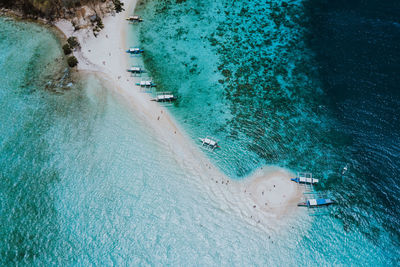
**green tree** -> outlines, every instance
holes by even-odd
[[[125,3],[123,3],[119,0],[113,0],[114,5],[115,7],[115,11],[118,13],[124,11],[125,9],[123,8],[124,4]]]
[[[72,53],[72,51],[70,46],[67,42],[67,44],[64,44],[62,48],[64,52],[65,55],[68,55]]]
[[[67,62],[68,64],[71,68],[76,66],[78,63],[78,61],[76,57],[74,56],[70,56],[69,58],[68,56]]]
[[[73,36],[71,38],[70,36],[67,40],[67,42],[72,50],[74,48],[79,46],[80,46],[80,45],[77,38]]]

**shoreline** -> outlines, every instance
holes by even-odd
[[[266,229],[276,229],[280,226],[290,225],[290,219],[306,213],[296,206],[302,196],[300,188],[289,179],[294,174],[286,169],[274,166],[266,166],[257,170],[242,180],[232,180],[224,174],[207,158],[187,135],[177,121],[172,117],[167,109],[156,102],[152,102],[149,94],[141,92],[140,86],[134,85],[138,78],[130,76],[126,70],[129,66],[129,57],[126,53],[128,28],[129,24],[124,18],[132,14],[137,4],[137,0],[123,0],[125,11],[113,15],[109,14],[103,18],[104,28],[96,38],[89,28],[74,32],[72,25],[69,21],[63,20],[56,21],[55,26],[66,36],[77,36],[82,48],[74,53],[79,62],[77,69],[79,73],[92,73],[113,87],[109,87],[124,99],[128,107],[144,122],[154,131],[154,136],[164,143],[173,154],[179,165],[193,173],[192,182],[209,194],[210,198],[224,210],[233,212],[251,224]]]

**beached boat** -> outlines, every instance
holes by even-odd
[[[140,16],[136,15],[132,15],[134,16],[130,16],[127,18],[125,19],[131,22],[142,22],[143,20]]]
[[[144,52],[145,51],[137,47],[132,47],[130,48],[129,48],[126,52],[130,54],[136,55],[140,54]]]
[[[291,178],[291,180],[297,183],[304,184],[316,184],[320,181],[319,180],[311,177],[312,178],[304,177],[297,177],[295,178]]]
[[[316,199],[309,199],[305,202],[301,202],[296,205],[298,206],[302,206],[311,208],[323,206],[327,206],[333,204],[335,204],[335,201],[330,199],[320,198]]]
[[[291,178],[291,180],[297,183],[301,184],[305,184],[310,185],[316,184],[320,181],[319,180],[312,177],[312,173],[300,172],[298,172],[296,177],[295,178]]]
[[[145,72],[142,68],[137,66],[134,66],[130,68],[126,71],[133,73],[134,74],[140,74],[144,72]]]
[[[212,149],[219,148],[218,142],[213,139],[209,137],[205,137],[207,138],[199,138],[199,139],[202,143],[203,146],[206,146]]]
[[[156,85],[157,84],[153,83],[153,81],[149,80],[143,80],[138,83],[135,84],[141,87],[156,87]]]
[[[151,101],[162,102],[171,102],[176,100],[177,98],[170,92],[158,92],[155,98],[151,99]]]

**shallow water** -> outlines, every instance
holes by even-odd
[[[265,112],[258,117],[247,107],[257,107],[259,98],[251,95],[233,94],[232,99],[243,101],[233,113],[232,101],[225,96],[226,83],[217,82],[224,77],[218,70],[218,60],[223,60],[229,53],[219,58],[206,56],[219,53],[210,39],[200,41],[194,37],[209,33],[209,28],[218,27],[219,15],[208,19],[207,14],[218,14],[203,2],[188,1],[180,5],[170,5],[165,10],[164,3],[152,1],[142,11],[147,21],[141,27],[153,26],[158,35],[149,30],[154,44],[143,43],[146,49],[145,65],[163,89],[177,91],[180,96],[179,104],[169,108],[194,140],[210,132],[220,138],[223,149],[209,155],[219,167],[234,178],[239,178],[263,163],[275,163],[294,169],[310,169],[325,177],[323,187],[334,193],[339,187],[348,194],[334,195],[342,202],[327,216],[310,218],[311,224],[300,222],[284,233],[264,233],[219,207],[214,197],[193,182],[194,173],[179,166],[164,144],[157,139],[145,122],[139,119],[123,100],[96,77],[88,76],[72,83],[61,57],[60,45],[50,32],[36,25],[0,19],[0,137],[0,193],[2,201],[0,205],[0,238],[5,241],[0,244],[1,265],[106,265],[128,263],[138,265],[282,265],[286,266],[347,264],[358,265],[396,265],[399,258],[397,244],[392,232],[382,226],[381,214],[385,207],[374,207],[376,220],[370,220],[366,199],[356,193],[360,190],[353,184],[362,178],[355,163],[344,178],[337,174],[348,161],[347,155],[348,141],[335,141],[336,135],[345,140],[347,136],[337,131],[323,137],[324,142],[312,135],[330,127],[329,123],[338,119],[330,115],[329,102],[323,103],[322,81],[306,81],[311,84],[307,92],[286,90],[293,95],[293,110],[298,110],[297,117],[284,110],[288,100],[273,104],[277,112]],[[248,145],[254,141],[250,129],[260,131],[265,113],[274,130],[264,132],[269,138],[274,133],[290,143],[276,144],[266,137],[256,140],[270,148],[260,151]],[[170,13],[192,27],[182,27],[180,31],[191,30],[186,34],[172,31],[178,23],[161,23]],[[286,50],[275,43],[270,56],[278,61]],[[192,24],[200,11],[207,23]],[[189,73],[185,65],[197,64],[198,73]],[[271,33],[281,42],[289,42],[276,31]],[[197,7],[187,16],[185,12],[188,4]],[[308,133],[304,136],[295,136],[297,128]],[[187,49],[184,38],[189,38],[192,49]],[[170,51],[167,44],[176,45],[176,51]],[[313,54],[311,50],[306,50],[307,61]],[[290,120],[293,125],[286,129],[285,120]],[[214,3],[213,8],[231,8]],[[158,10],[156,18],[148,15],[154,10]],[[356,207],[344,204],[350,198]],[[366,183],[362,193],[371,192]],[[295,48],[303,49],[298,38]],[[193,51],[196,63],[190,63]],[[230,121],[241,116],[236,123]]]
[[[0,234],[2,242],[0,246],[1,265],[109,265],[113,264],[158,265],[235,265],[263,265],[279,261],[294,264],[293,259],[285,257],[299,240],[300,236],[293,232],[291,240],[279,240],[276,233],[266,234],[247,224],[235,216],[222,210],[207,192],[201,191],[191,178],[196,174],[177,165],[172,153],[155,137],[145,123],[136,117],[123,100],[102,85],[101,81],[92,76],[84,77],[78,82],[71,81],[69,75],[57,81],[46,79],[65,68],[61,55],[59,44],[50,32],[35,25],[2,19],[2,44],[1,74],[1,98],[2,108],[0,114],[1,127],[0,166],[1,221]],[[37,62],[39,66],[49,64],[48,72],[27,74],[23,67],[29,62]],[[266,249],[271,253],[284,252],[279,259],[265,254]],[[27,53],[25,58],[15,57],[21,48]],[[21,60],[14,64],[13,58]]]
[[[280,2],[271,4],[240,1],[236,1],[232,4],[228,1],[187,1],[176,4],[172,1],[143,1],[138,10],[148,20],[140,26],[140,41],[147,51],[144,59],[146,66],[160,85],[160,90],[174,91],[180,98],[172,112],[184,124],[194,139],[207,135],[213,136],[220,140],[223,148],[220,152],[211,155],[221,169],[232,177],[244,177],[256,168],[265,164],[279,164],[296,170],[303,169],[311,171],[318,176],[326,177],[345,164],[341,147],[332,147],[324,140],[337,133],[328,124],[322,90],[317,80],[312,78],[317,74],[311,58],[312,52],[305,47],[303,21],[307,19],[300,1],[294,1],[286,8],[281,6]],[[344,137],[335,141],[340,145],[347,142]]]
[[[322,180],[318,191],[339,201],[339,205],[331,210],[330,218],[324,217],[315,219],[315,225],[332,219],[332,227],[340,231],[325,240],[321,238],[333,228],[320,229],[311,235],[313,246],[334,240],[349,233],[362,233],[359,247],[371,242],[373,246],[395,248],[386,255],[377,258],[379,263],[395,261],[399,259],[399,216],[397,207],[399,192],[397,184],[399,155],[398,146],[398,120],[399,100],[396,74],[398,54],[398,27],[395,14],[399,10],[396,2],[357,1],[353,3],[338,1],[331,3],[324,1],[270,1],[266,3],[242,1],[162,1],[150,0],[139,3],[137,12],[144,17],[145,22],[131,30],[140,32],[140,42],[145,50],[144,63],[162,89],[175,92],[181,99],[170,109],[195,141],[199,136],[212,135],[221,140],[222,150],[209,155],[226,174],[240,179],[262,164],[275,164],[295,170],[310,171]]]

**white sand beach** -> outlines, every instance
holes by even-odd
[[[294,174],[285,169],[272,166],[266,166],[258,170],[248,177],[240,181],[232,180],[215,167],[194,142],[185,133],[177,123],[170,115],[167,109],[154,102],[150,101],[151,96],[142,92],[135,84],[140,78],[131,77],[126,70],[130,67],[128,63],[129,56],[126,52],[127,46],[125,37],[128,29],[128,23],[125,19],[133,13],[137,0],[123,0],[126,11],[113,15],[109,15],[103,18],[104,28],[96,38],[90,30],[84,29],[74,32],[71,22],[64,20],[59,21],[55,24],[67,37],[76,36],[81,44],[81,50],[74,53],[79,62],[78,70],[94,72],[112,86],[116,93],[123,97],[130,108],[154,130],[154,135],[162,141],[175,155],[176,160],[185,168],[189,169],[193,175],[189,179],[207,193],[214,202],[226,212],[231,212],[241,217],[251,224],[261,228],[268,228],[290,224],[290,218],[295,218],[300,214],[304,214],[304,210],[298,209],[296,205],[301,199],[302,193],[298,186],[289,180]]]

